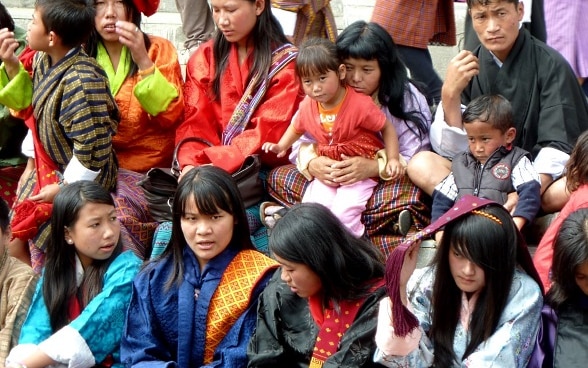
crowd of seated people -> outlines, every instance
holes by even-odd
[[[480,43],[471,51],[461,50],[448,64],[438,105],[431,111],[426,86],[411,77],[393,38],[378,22],[356,21],[335,35],[328,1],[307,1],[302,16],[331,41],[317,42],[296,27],[296,46],[272,12],[273,6],[297,13],[299,8],[268,0],[210,0],[215,32],[190,55],[183,77],[177,51],[170,40],[143,32],[141,18],[157,12],[159,0],[36,0],[27,31],[17,27],[4,6],[0,3],[0,145],[0,156],[9,167],[0,171],[0,368],[125,366],[236,367],[308,366],[312,367],[457,366],[487,363],[520,367],[573,366],[584,359],[573,351],[588,347],[588,340],[579,336],[587,327],[588,223],[583,196],[587,177],[588,101],[568,61],[522,26],[527,0],[467,0],[468,17]],[[153,218],[139,182],[152,167],[170,167],[174,158],[179,165],[178,188],[171,203],[172,221],[160,223]],[[319,191],[356,188],[367,183],[370,190],[351,194],[361,202],[358,227],[350,230],[346,218],[315,202]],[[259,155],[265,195],[259,202],[246,208],[232,175],[250,155]],[[559,212],[541,241],[533,263],[524,238],[536,216]],[[414,271],[421,239],[431,239],[438,249],[428,268]],[[285,134],[297,138],[290,150],[268,149]],[[441,293],[452,302],[439,303]]]

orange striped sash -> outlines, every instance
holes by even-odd
[[[207,316],[206,341],[204,359],[205,364],[212,362],[214,353],[218,345],[224,338],[232,326],[250,305],[251,294],[260,278],[264,276],[269,269],[275,269],[279,266],[275,261],[254,250],[245,250],[238,253],[230,263],[224,272],[219,285],[211,299]]]

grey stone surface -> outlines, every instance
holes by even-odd
[[[150,17],[143,17],[142,27],[146,32],[164,37],[172,41],[180,52],[183,47],[184,36],[181,29],[181,21],[176,9],[175,0],[161,0],[158,12]],[[370,20],[375,0],[332,0],[331,4],[337,25],[340,30],[349,24],[357,20]],[[18,25],[25,28],[30,20],[35,0],[2,0],[3,4],[7,7]],[[447,63],[458,51],[460,47],[451,47],[431,46],[430,49],[435,67],[442,79],[444,78]],[[463,27],[466,11],[465,3],[455,3],[456,22],[458,33],[458,44],[461,43]]]

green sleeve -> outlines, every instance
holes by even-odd
[[[174,85],[167,80],[159,70],[155,68],[154,73],[144,78],[138,82],[134,89],[134,94],[145,111],[152,116],[156,116],[162,112],[166,111],[170,103],[179,96],[179,93]]]
[[[4,105],[11,109],[18,111],[22,110],[30,106],[32,102],[32,94],[33,90],[32,81],[28,73],[24,68],[21,62],[19,65],[19,73],[11,80],[9,79],[5,69],[4,64],[0,66],[0,104]]]

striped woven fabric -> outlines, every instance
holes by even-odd
[[[387,257],[397,245],[403,241],[404,237],[393,230],[400,212],[405,209],[411,211],[414,226],[411,232],[420,230],[428,225],[430,221],[430,198],[418,188],[406,176],[396,181],[380,181],[375,188],[372,197],[368,200],[366,209],[363,214],[362,220],[366,227],[367,234],[370,239]],[[300,202],[308,182],[298,171],[294,165],[287,165],[271,170],[266,181],[269,194],[279,203],[288,207]]]

